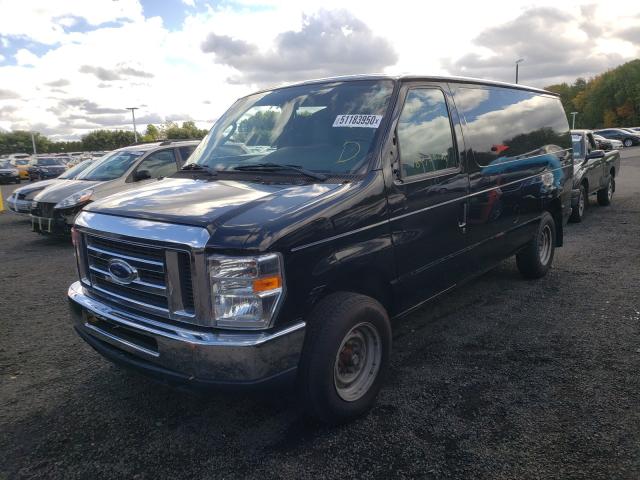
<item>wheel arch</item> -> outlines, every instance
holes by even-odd
[[[563,244],[563,219],[562,206],[560,198],[554,198],[547,206],[546,211],[548,211],[554,219],[556,235],[555,236],[555,246],[560,248]]]
[[[386,273],[373,267],[362,267],[355,269],[349,269],[349,271],[335,277],[333,281],[324,289],[322,293],[317,299],[318,301],[333,293],[342,292],[348,292],[360,294],[373,298],[383,306],[389,315],[392,315],[394,301],[391,280]]]

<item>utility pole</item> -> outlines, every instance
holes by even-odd
[[[37,153],[36,148],[36,144],[33,130],[31,133],[32,147],[33,151],[33,155],[36,155]]]
[[[126,107],[126,109],[131,111],[132,115],[133,125],[134,133],[134,137],[136,144],[138,141],[136,126],[135,115],[134,111],[139,108],[137,107]]]
[[[521,58],[515,61],[516,68],[515,73],[515,83],[518,84],[519,76],[519,64],[524,61],[524,58]]]
[[[580,112],[571,112],[572,118],[572,129],[575,129],[575,121],[576,115]]]

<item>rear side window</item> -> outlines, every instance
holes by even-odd
[[[406,97],[397,128],[398,145],[403,178],[432,173],[458,166],[458,162],[453,145],[453,139],[448,110],[443,92],[435,88],[416,88],[409,91]]]
[[[568,122],[560,100],[556,97],[523,90],[494,87],[475,87],[459,86],[454,88],[454,99],[458,110],[465,120],[466,126],[464,131],[465,145],[472,150],[476,163],[483,168],[497,161],[532,157],[554,152],[560,157],[568,155],[572,145]]]
[[[177,172],[177,165],[173,149],[166,149],[155,152],[151,154],[141,162],[137,168],[137,171],[141,171],[145,170],[148,171],[151,178],[157,178],[166,177]]]

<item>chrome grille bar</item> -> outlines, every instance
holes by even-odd
[[[194,315],[191,286],[191,270],[187,271],[189,282],[185,282],[189,288],[185,290],[182,289],[184,262],[180,260],[186,256],[188,265],[190,256],[188,252],[137,243],[89,234],[84,234],[91,287],[102,296],[116,300],[132,308],[155,314],[159,314],[168,318],[180,319]],[[109,262],[115,259],[123,260],[137,271],[137,277],[125,284],[113,277],[109,270]]]

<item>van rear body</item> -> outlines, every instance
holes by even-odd
[[[568,121],[556,94],[521,86],[459,78],[360,76],[313,81],[261,92],[240,99],[223,115],[191,156],[186,167],[171,178],[92,203],[77,217],[74,234],[80,279],[68,289],[74,326],[81,337],[107,358],[163,379],[191,384],[232,386],[262,384],[295,378],[310,413],[328,422],[346,421],[371,407],[381,383],[391,349],[391,321],[515,254],[524,277],[539,278],[550,268],[555,247],[562,245],[564,227],[571,212],[573,157]]]

